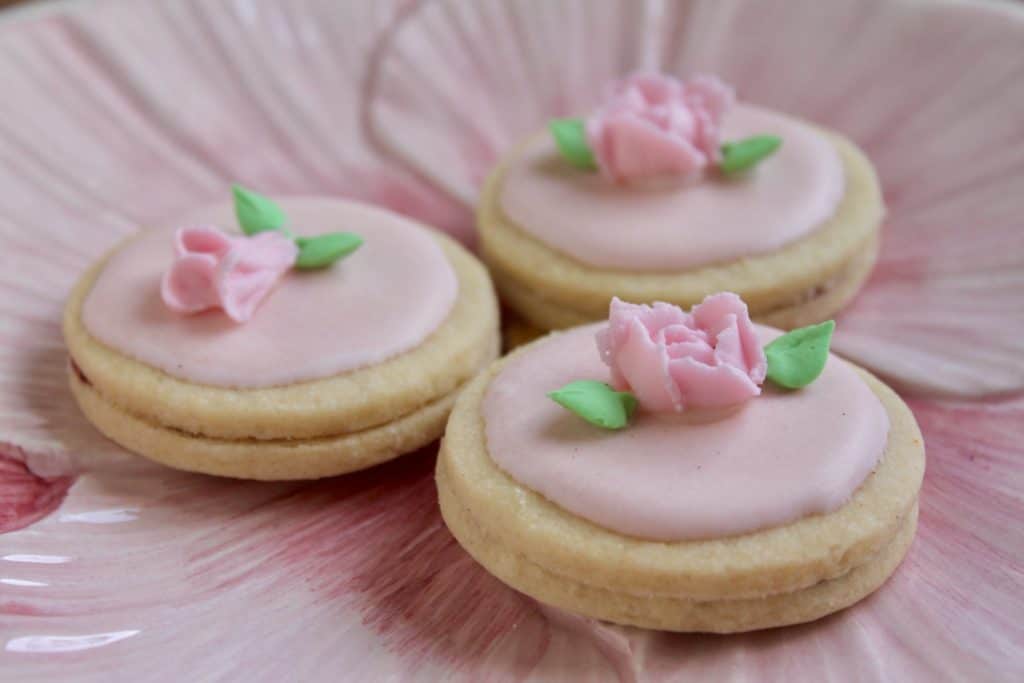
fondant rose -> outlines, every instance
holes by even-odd
[[[614,85],[605,103],[586,122],[587,139],[601,173],[611,181],[621,183],[663,176],[692,176],[719,159],[720,150],[720,125],[723,116],[735,99],[732,88],[713,76],[698,76],[685,83],[668,76],[652,73],[638,73]]]
[[[179,229],[175,236],[176,259],[163,277],[161,291],[163,300],[168,307],[179,313],[190,314],[219,307],[235,322],[246,322],[276,283],[295,263],[298,252],[296,245],[282,233],[275,231],[262,232],[250,237],[230,236],[212,228]]]
[[[611,368],[613,384],[618,391],[631,391],[646,410],[657,412],[681,412],[688,409],[721,408],[741,403],[760,394],[767,367],[766,358],[750,318],[746,304],[734,293],[719,293],[708,297],[688,313],[668,303],[656,303],[652,306],[625,303],[616,298],[611,302],[609,325],[597,334],[597,344],[603,360]]]

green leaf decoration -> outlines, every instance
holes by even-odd
[[[307,270],[327,267],[358,249],[363,243],[363,239],[359,235],[352,233],[331,233],[308,238],[296,238],[296,244],[299,248],[299,253],[295,265],[297,269]]]
[[[547,394],[551,399],[588,422],[604,429],[617,430],[626,426],[638,403],[636,397],[628,392],[618,392],[605,383],[593,380],[577,380]]]
[[[578,168],[588,170],[595,170],[597,166],[593,152],[588,143],[583,120],[578,118],[553,119],[549,124],[550,131],[563,158],[572,165]]]
[[[270,199],[236,184],[232,186],[236,218],[243,232],[250,236],[263,232],[283,229],[285,222],[285,215],[281,208]]]
[[[719,170],[726,174],[735,174],[748,170],[775,152],[782,145],[782,139],[776,136],[766,135],[760,135],[747,138],[737,141],[724,143],[721,147],[721,153],[722,157],[719,163]]]
[[[819,324],[796,329],[773,340],[764,349],[767,360],[767,378],[779,386],[790,389],[798,389],[806,386],[818,378],[825,366],[829,353],[829,347],[835,324],[833,319]]]

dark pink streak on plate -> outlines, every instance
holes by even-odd
[[[5,533],[26,527],[55,511],[60,505],[74,480],[72,476],[62,476],[46,478],[35,475],[30,471],[22,458],[17,458],[18,448],[0,444],[0,533]]]

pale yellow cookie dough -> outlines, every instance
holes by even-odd
[[[842,161],[846,178],[845,193],[833,217],[809,235],[774,252],[679,272],[637,272],[608,270],[584,264],[540,242],[510,221],[500,209],[500,192],[506,167],[526,146],[514,150],[487,179],[477,216],[481,250],[505,303],[538,328],[560,329],[605,318],[612,296],[635,302],[665,301],[688,309],[712,292],[734,291],[747,302],[755,321],[789,329],[831,318],[852,299],[868,276],[876,258],[884,207],[877,177],[870,162],[852,142],[834,133],[821,131],[834,143]]]
[[[625,536],[592,523],[566,511],[508,476],[494,464],[487,451],[481,406],[488,384],[506,362],[504,358],[473,380],[459,398],[449,420],[437,466],[437,480],[444,519],[456,538],[482,565],[511,586],[542,601],[596,618],[644,627],[682,631],[732,632],[812,620],[853,603],[877,588],[899,564],[914,534],[917,498],[924,472],[924,442],[911,412],[895,393],[867,372],[860,373],[887,410],[891,424],[886,450],[880,463],[844,506],[830,514],[810,516],[788,525],[733,537],[694,541],[658,542]]]
[[[83,276],[69,298],[64,315],[64,335],[73,364],[69,373],[71,387],[87,417],[108,437],[136,453],[178,468],[240,478],[269,479],[301,479],[328,476],[364,468],[421,447],[441,435],[448,410],[461,386],[498,355],[499,341],[497,301],[487,271],[473,256],[446,236],[436,235],[458,278],[459,294],[447,319],[418,347],[381,363],[331,377],[272,388],[238,389],[192,384],[123,355],[97,341],[82,327],[81,306],[104,262],[98,263]]]

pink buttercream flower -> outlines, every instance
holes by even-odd
[[[681,412],[688,409],[721,408],[741,403],[760,394],[767,370],[766,358],[745,304],[735,293],[720,293],[709,296],[687,313],[678,307],[665,303],[656,303],[652,306],[628,304],[616,298],[611,302],[609,324],[597,334],[597,343],[602,359],[611,368],[613,384],[617,390],[633,392],[643,408],[656,412]]]
[[[698,76],[685,83],[671,77],[655,73],[637,73],[613,85],[604,104],[588,118],[586,125],[588,141],[602,174],[611,181],[620,183],[665,176],[693,176],[719,158],[721,120],[735,99],[733,89],[713,76]]]
[[[213,228],[178,229],[175,235],[175,259],[171,267],[164,275],[161,286],[161,295],[166,305],[174,311],[185,314],[191,314],[219,307],[235,322],[246,322],[276,283],[294,264],[299,251],[296,245],[281,233],[274,231],[263,232],[251,237],[230,236]]]

